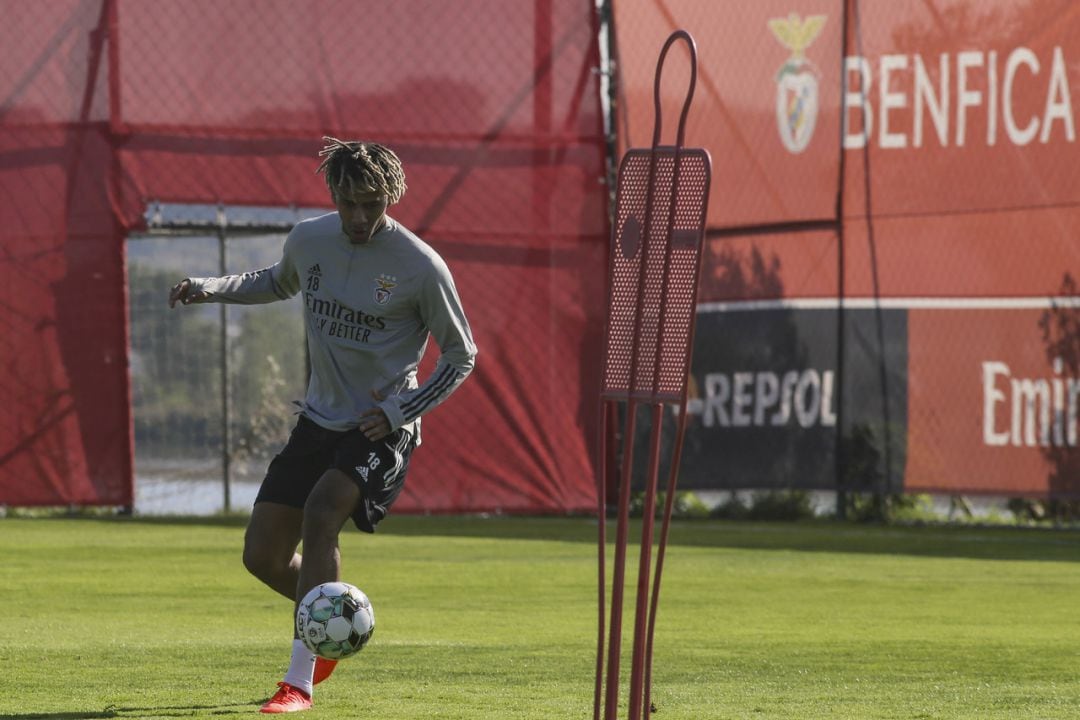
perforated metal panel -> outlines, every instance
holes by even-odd
[[[675,188],[675,148],[659,147],[654,150],[634,148],[625,154],[619,170],[609,274],[608,329],[603,394],[607,399],[680,400],[684,389],[695,315],[697,280],[711,171],[710,159],[705,149],[682,149],[679,155],[678,184]]]

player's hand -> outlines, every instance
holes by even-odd
[[[184,305],[203,302],[210,295],[203,291],[191,292],[191,283],[189,279],[185,279],[174,285],[170,290],[168,304],[171,309],[179,302]]]
[[[359,428],[370,441],[382,440],[391,434],[392,430],[389,420],[382,408],[374,407],[361,413]],[[383,400],[384,396],[376,390],[372,390],[371,396],[377,403]]]

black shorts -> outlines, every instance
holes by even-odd
[[[272,502],[302,509],[313,488],[325,471],[334,468],[345,473],[357,483],[361,491],[361,498],[352,515],[353,521],[360,530],[373,534],[376,526],[386,515],[403,488],[408,462],[415,445],[412,435],[401,428],[383,440],[372,442],[359,430],[335,431],[323,428],[305,416],[301,415],[284,448],[271,462],[254,503]]]

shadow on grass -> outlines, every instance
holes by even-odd
[[[847,523],[827,520],[781,523],[705,519],[673,521],[668,545],[771,551],[816,552],[902,555],[1000,560],[1080,562],[1080,529],[1061,530],[1040,528],[968,526],[896,526]],[[596,543],[598,532],[595,518],[554,518],[508,517],[478,518],[404,517],[387,524],[386,534],[409,536],[492,537],[511,539]],[[630,541],[635,543],[640,535],[640,519],[630,522]],[[613,538],[615,522],[611,519],[607,525],[609,545]]]
[[[671,546],[703,547],[771,551],[851,553],[999,560],[1080,562],[1080,529],[946,525],[907,526],[848,523],[826,520],[779,523],[706,519],[674,521],[669,540]],[[379,528],[378,536],[427,537],[451,537],[485,539],[534,540],[596,544],[598,528],[594,517],[487,515],[401,515],[391,515]],[[97,517],[84,519],[108,523],[172,526],[245,527],[247,519],[244,515],[201,517]],[[640,519],[630,521],[631,543],[640,535]],[[614,519],[607,522],[609,544],[614,535]],[[349,524],[345,532],[360,533]]]
[[[8,714],[0,714],[0,720],[91,720],[113,718],[188,717],[197,712],[204,712],[211,715],[246,714],[254,712],[265,699],[246,703],[233,703],[213,705],[163,706],[159,707],[129,707],[109,706],[100,711],[78,711]]]

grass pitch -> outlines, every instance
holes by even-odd
[[[867,527],[821,523],[788,525],[688,522],[673,526],[657,627],[653,695],[659,720],[746,718],[795,720],[1080,718],[1080,532],[1004,529]],[[9,519],[0,521],[0,719],[153,718],[253,716],[285,671],[291,630],[289,605],[245,573],[240,562],[241,521]],[[308,718],[591,719],[595,636],[595,523],[586,519],[391,517],[375,537],[352,531],[343,535],[343,577],[368,592],[376,608],[377,630],[371,644],[318,689]]]

